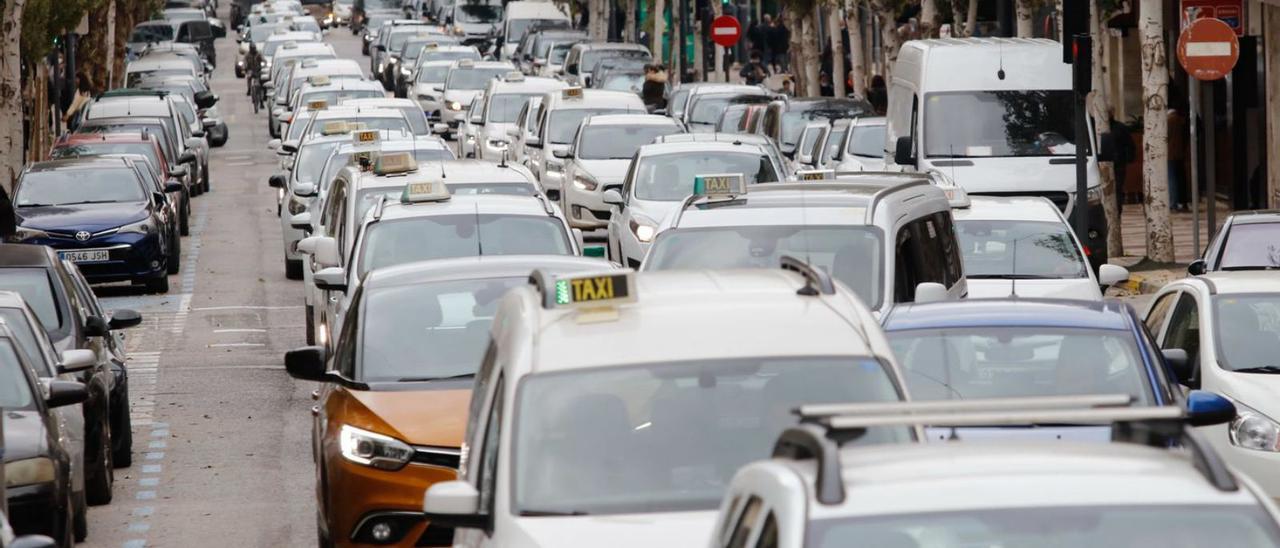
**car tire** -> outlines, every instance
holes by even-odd
[[[202,186],[202,193],[210,192],[211,188],[209,168],[206,163],[204,170],[204,176]]]
[[[113,497],[114,469],[112,461],[112,453],[110,439],[109,410],[103,408],[99,415],[97,428],[92,438],[95,449],[91,453],[86,450],[85,475],[85,492],[87,503],[94,506],[109,504]]]
[[[235,74],[236,78],[244,78],[245,74],[245,73],[244,69],[238,66],[235,69]]]
[[[286,259],[285,264],[286,279],[299,280],[303,278],[303,264],[302,260],[290,260]]]
[[[165,294],[169,292],[170,286],[168,275],[164,275],[146,281],[146,288],[148,292],[156,294]]]
[[[174,234],[170,241],[168,257],[166,259],[167,263],[166,274],[178,274],[181,267],[181,238]]]
[[[120,403],[116,409],[112,429],[112,438],[111,442],[112,462],[115,468],[126,468],[132,466],[132,429],[127,382],[120,392],[119,397]]]
[[[60,519],[61,525],[56,528],[52,535],[57,546],[61,548],[73,548],[75,543],[74,504],[73,495],[69,486],[65,488],[66,494],[65,499],[59,510],[62,514]]]
[[[88,531],[87,516],[87,503],[85,493],[82,491],[78,493],[73,493],[73,525],[74,541],[78,543],[86,541]]]
[[[313,317],[314,311],[314,307],[311,305],[306,305],[305,308],[305,339],[307,345],[315,345],[315,325]]]
[[[190,215],[189,198],[184,197],[182,201],[180,209],[179,230],[181,236],[189,236],[190,232],[189,227],[189,217]]]

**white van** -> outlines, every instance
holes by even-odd
[[[528,1],[518,0],[507,3],[502,28],[502,47],[499,55],[499,59],[508,59],[517,47],[526,32],[535,24],[561,22],[567,27],[571,23],[568,15],[555,4],[550,1]]]
[[[970,38],[909,41],[901,47],[889,92],[885,151],[888,169],[925,172],[938,171],[948,176],[970,194],[1043,196],[1055,203],[1068,217],[1080,199],[1075,195],[1076,183],[1072,79],[1071,67],[1061,61],[1061,43],[1045,39]],[[1088,162],[1088,230],[1082,239],[1095,270],[1107,262],[1106,243],[1107,225],[1103,213],[1096,141],[1090,131]]]

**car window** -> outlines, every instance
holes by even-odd
[[[1237,224],[1231,226],[1219,263],[1219,268],[1225,270],[1259,268],[1280,268],[1280,223]]]
[[[18,350],[7,340],[0,340],[0,408],[7,410],[27,410],[35,408],[36,403],[31,384],[24,370],[24,366],[18,355]]]
[[[55,375],[56,358],[42,345],[38,341],[38,335],[29,322],[21,308],[0,308],[0,319],[7,326],[22,353],[29,357],[37,376],[47,378]],[[42,329],[39,335],[44,335]]]
[[[486,419],[485,436],[481,451],[477,482],[480,497],[479,506],[481,512],[491,511],[495,495],[497,467],[501,436],[503,412],[505,399],[503,375],[500,371],[497,377],[489,415]]]
[[[772,511],[766,518],[755,546],[757,548],[777,548],[779,540],[778,537],[778,527],[776,518]]]
[[[763,502],[759,497],[753,496],[749,500],[739,517],[735,526],[733,533],[726,544],[726,548],[746,548],[754,524],[763,507]]]
[[[14,291],[20,294],[33,310],[46,330],[51,331],[59,329],[63,323],[61,311],[58,307],[51,281],[46,270],[42,268],[0,268],[0,289]]]
[[[1170,349],[1177,348],[1186,351],[1189,362],[1192,366],[1193,371],[1198,370],[1199,361],[1200,333],[1199,310],[1195,298],[1189,293],[1182,293],[1169,320],[1169,326],[1161,345],[1162,349]]]
[[[1176,291],[1161,296],[1157,299],[1147,315],[1145,322],[1147,328],[1152,335],[1158,337],[1162,334],[1163,327],[1170,308],[1174,303],[1178,294]]]

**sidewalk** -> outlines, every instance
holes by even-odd
[[[1153,263],[1145,259],[1147,232],[1142,204],[1124,204],[1121,214],[1121,226],[1124,254],[1118,257],[1112,257],[1110,262],[1130,269],[1131,276],[1128,282],[1122,284],[1122,288],[1132,293],[1153,293],[1168,282],[1186,276],[1186,265],[1198,258],[1203,248],[1207,247],[1212,235],[1208,228],[1206,211],[1200,211],[1200,250],[1194,250],[1192,213],[1188,212],[1170,212],[1175,252],[1175,265]],[[1231,211],[1225,201],[1218,201],[1216,224],[1220,227]]]

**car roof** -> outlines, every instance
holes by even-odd
[[[0,290],[0,308],[25,308],[25,301],[19,292],[11,290]]]
[[[952,209],[955,221],[974,220],[1033,221],[1064,224],[1059,208],[1046,198],[1029,196],[997,196],[969,195],[969,207]]]
[[[383,97],[366,97],[364,98],[357,98],[343,99],[337,106],[372,107],[389,108],[400,109],[406,107],[415,107],[419,105],[411,99],[405,98]],[[382,89],[379,83],[371,81],[365,81],[368,85],[375,88]]]
[[[1128,316],[1128,306],[1120,301],[1087,301],[1083,300],[1009,298],[1005,299],[970,299],[940,303],[906,303],[895,306],[885,317],[884,326],[887,331],[923,329],[978,327],[1045,327],[1123,330],[1131,328]]]
[[[766,145],[770,139],[762,135],[725,132],[704,132],[702,133],[680,133],[661,136],[656,138],[653,144],[694,143],[717,143]]]
[[[1280,210],[1248,210],[1233,212],[1230,219],[1231,224],[1267,224],[1280,222]]]
[[[389,200],[383,210],[380,221],[443,215],[462,215],[494,214],[551,217],[542,198],[537,196],[529,196],[486,194],[484,195],[455,195],[446,201],[404,204],[396,200]],[[392,187],[384,177],[372,184],[367,179],[359,185],[359,189],[380,188]],[[399,182],[406,182],[405,178],[400,178]]]
[[[439,162],[432,162],[419,166],[419,171],[424,171],[436,173],[442,172],[446,175],[443,179],[446,184],[489,182],[497,183],[514,182],[526,182],[536,184],[529,169],[520,164],[512,163],[504,166],[494,162],[474,159],[456,159]]]
[[[584,120],[583,125],[597,126],[624,125],[628,126],[643,125],[677,125],[676,121],[669,117],[658,115],[635,113],[637,114],[610,114],[590,116]]]
[[[635,51],[650,51],[647,47],[641,44],[616,42],[581,42],[573,46],[586,50],[612,50]]]
[[[154,56],[145,56],[128,63],[125,70],[129,72],[173,68],[193,69],[192,62],[188,59],[176,55],[166,56],[156,55]]]
[[[400,110],[384,107],[367,107],[338,105],[317,112],[314,118],[316,122],[338,119],[380,118],[384,117],[389,118],[403,118],[403,114]]]
[[[851,323],[846,316],[848,307],[857,302],[841,291],[833,295],[800,296],[797,291],[807,284],[799,274],[778,269],[743,269],[646,272],[635,274],[634,303],[616,305],[616,318],[598,322],[581,322],[577,310],[543,308],[541,295],[532,287],[515,288],[506,298],[526,302],[524,313],[535,323],[533,373],[681,360],[807,356],[872,355],[864,325]],[[784,329],[788,334],[784,341],[776,335]],[[673,349],[679,349],[679,356],[673,356]]]
[[[49,247],[42,245],[0,243],[0,267],[50,267],[57,261],[56,254]]]
[[[285,41],[295,41],[300,45],[306,43],[312,43],[319,42],[313,31],[297,31],[290,30],[283,32],[279,32],[268,35],[264,42]]]
[[[321,92],[326,91],[365,90],[371,90],[384,91],[380,83],[354,78],[341,78],[332,80],[328,84],[320,85],[314,85],[308,82],[304,82],[304,86],[299,88],[303,94],[313,91]]]
[[[87,110],[85,119],[92,120],[104,118],[141,116],[150,117],[169,117],[172,112],[172,106],[165,97],[125,96],[121,97],[98,97]]]
[[[501,79],[495,79],[490,82],[487,93],[491,95],[504,94],[535,94],[562,89],[569,86],[564,81],[554,78],[528,76],[518,81],[508,81]]]
[[[69,133],[62,136],[59,140],[55,142],[55,147],[63,145],[93,143],[98,142],[129,143],[151,143],[155,142],[155,137],[148,135],[144,135],[140,132],[131,132],[123,131],[107,133],[103,132],[95,133]]]
[[[1210,284],[1211,292],[1215,294],[1279,293],[1280,287],[1276,285],[1277,273],[1273,270],[1246,270],[1224,271],[1219,270],[1208,272],[1199,276],[1189,278],[1185,280],[1200,280]]]
[[[640,146],[639,155],[644,156],[695,151],[738,152],[761,154],[767,154],[764,148],[764,142],[748,142],[744,140],[737,142],[727,142],[722,140],[696,139],[666,140],[667,136],[657,137],[653,143]],[[675,134],[675,136],[694,135],[698,134]]]
[[[122,158],[102,157],[104,156],[91,156],[46,160],[31,163],[26,170],[30,172],[60,171],[67,170],[98,169],[116,167],[118,168],[129,167],[128,163]]]
[[[448,149],[448,144],[438,138],[431,138],[418,136],[415,140],[413,134],[402,132],[405,137],[394,139],[383,139],[379,144],[380,152],[400,152],[414,150],[437,150]],[[367,146],[348,143],[339,146],[337,153],[352,153],[358,148],[364,150]],[[383,136],[391,130],[380,130]]]
[[[607,269],[610,265],[602,259],[564,255],[477,255],[477,256],[421,261],[376,269],[370,272],[362,284],[364,291],[368,292],[382,288],[452,280],[527,276],[535,269],[550,270],[554,272]]]
[[[643,102],[637,94],[630,92],[587,88],[582,90],[582,94],[580,98],[567,99],[562,96],[562,92],[553,91],[544,94],[544,99],[551,99],[547,104],[553,109],[591,108],[612,107],[643,108]]]

